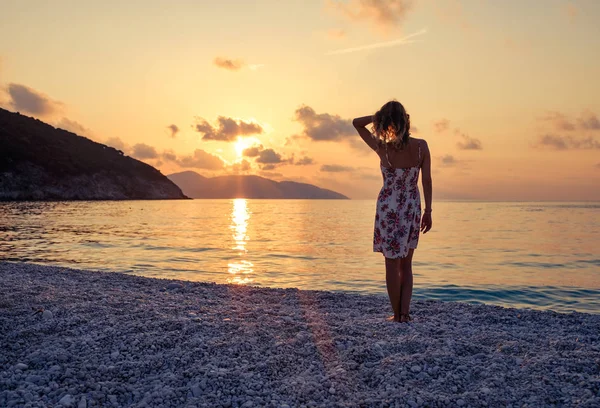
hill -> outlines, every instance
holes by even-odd
[[[347,199],[349,198],[339,193],[309,184],[287,181],[280,182],[253,175],[231,175],[208,178],[192,171],[187,171],[168,175],[168,178],[178,185],[186,195],[192,198],[215,199],[247,198],[264,199]]]
[[[112,200],[135,199],[179,199],[186,198],[179,188],[158,170],[147,164],[127,156],[120,151],[67,131],[55,128],[39,120],[0,109],[0,200]]]

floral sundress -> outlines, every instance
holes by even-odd
[[[381,166],[383,178],[383,186],[378,196],[375,220],[373,244],[373,251],[382,253],[387,258],[402,258],[407,256],[410,249],[417,248],[420,230],[421,212],[421,203],[418,185],[421,157],[421,150],[419,145],[419,165],[407,168],[396,168]]]

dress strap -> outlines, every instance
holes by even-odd
[[[421,141],[419,141],[418,144],[418,158],[420,164],[421,161]]]
[[[388,150],[387,145],[386,148],[386,157],[388,164],[390,168],[392,167],[391,163],[389,159]]]

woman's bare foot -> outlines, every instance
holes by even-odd
[[[399,322],[400,321],[399,317],[395,316],[390,316],[386,319],[389,321]]]
[[[408,314],[402,314],[401,313],[400,318],[398,321],[402,323],[407,323],[413,320],[412,317]]]

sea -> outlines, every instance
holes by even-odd
[[[59,202],[0,202],[0,261],[26,262],[164,278],[269,287],[335,291],[385,295],[384,256],[372,252],[375,200],[266,200],[234,199],[217,200]],[[414,299],[432,299],[566,312],[600,313],[600,203],[536,202],[473,202],[435,201],[433,209],[433,229],[421,237],[413,259]]]

